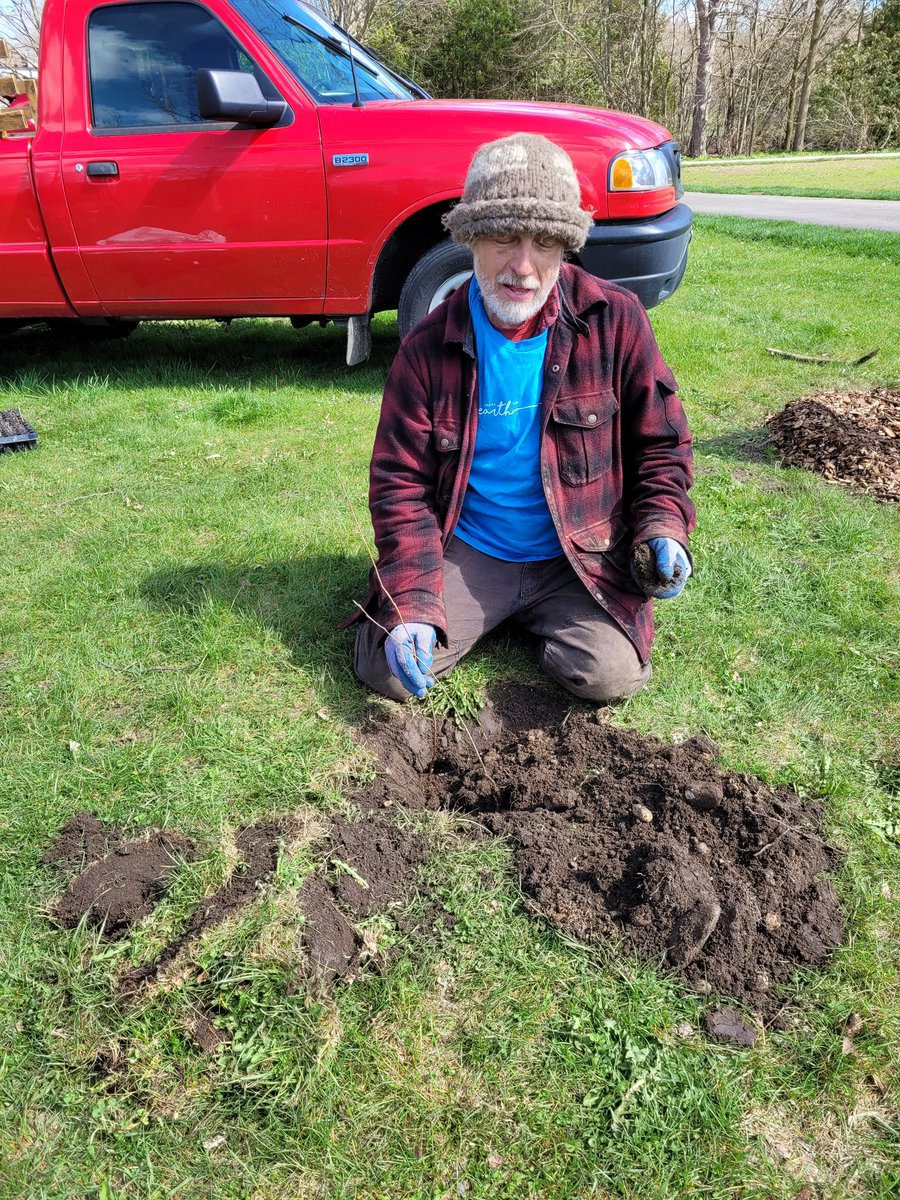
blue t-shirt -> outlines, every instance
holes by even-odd
[[[535,337],[516,342],[507,338],[489,322],[475,276],[470,283],[469,300],[475,334],[478,368],[478,419],[473,461],[467,489],[455,535],[485,554],[507,561],[522,562],[547,560],[563,553],[543,491],[540,469],[541,391],[548,330]]]

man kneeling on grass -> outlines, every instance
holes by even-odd
[[[692,569],[687,540],[696,515],[687,493],[692,481],[690,438],[675,379],[663,360],[641,304],[634,295],[563,261],[563,254],[583,247],[593,216],[583,209],[573,162],[561,148],[537,135],[517,134],[482,146],[473,157],[461,201],[444,220],[454,239],[473,248],[474,277],[418,324],[404,341],[388,376],[371,465],[370,503],[379,561],[355,644],[355,673],[366,685],[395,700],[421,697],[487,633],[507,619],[536,635],[542,669],[575,696],[604,705],[631,696],[649,681],[653,624],[651,595],[666,599],[680,594]]]

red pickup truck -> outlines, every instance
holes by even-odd
[[[5,283],[0,295],[0,327],[46,319],[125,335],[142,319],[288,316],[299,326],[316,320],[348,322],[348,362],[366,357],[371,314],[397,308],[403,334],[471,271],[468,252],[447,240],[440,218],[459,197],[469,160],[478,144],[515,131],[540,132],[564,146],[573,158],[595,224],[578,259],[585,268],[634,290],[648,308],[671,295],[685,273],[692,212],[681,202],[679,148],[665,129],[645,119],[579,105],[434,100],[301,0],[46,0],[43,16],[36,130],[5,134],[0,141],[0,255]]]

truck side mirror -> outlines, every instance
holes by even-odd
[[[246,72],[203,68],[197,71],[196,77],[200,117],[205,120],[228,121],[256,127],[266,127],[274,125],[282,118],[286,109],[285,101],[266,99],[255,76]]]

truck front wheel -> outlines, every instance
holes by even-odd
[[[425,316],[435,308],[459,286],[467,281],[472,273],[472,254],[470,249],[448,239],[431,248],[416,264],[407,278],[401,292],[398,310],[398,328],[402,339]]]

